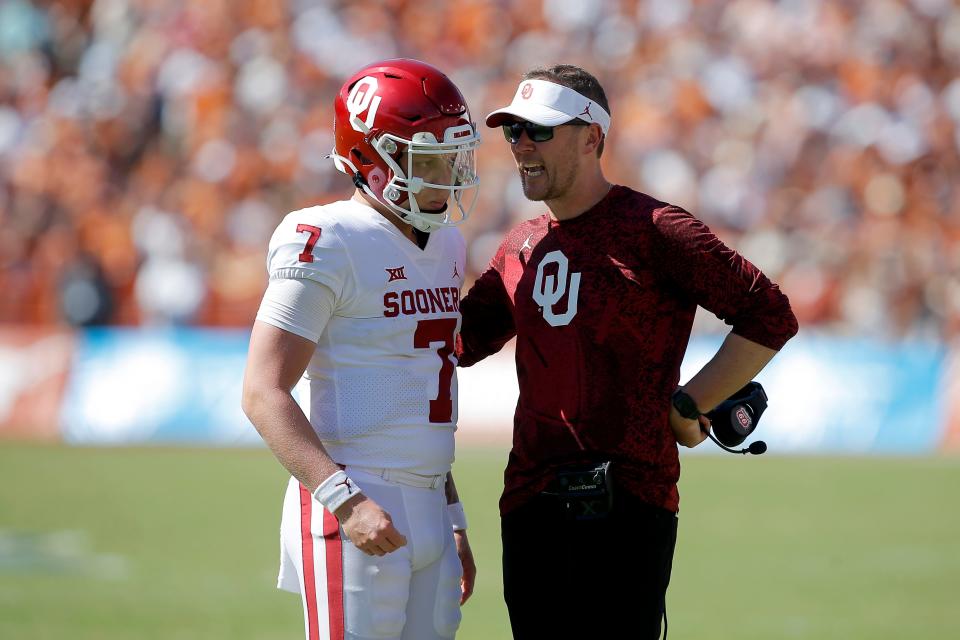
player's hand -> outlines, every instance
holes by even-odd
[[[476,578],[477,569],[467,536],[466,530],[456,530],[454,533],[458,555],[462,564],[461,593],[460,605],[462,606],[472,595]]]
[[[357,548],[370,555],[382,556],[406,545],[406,538],[394,527],[391,517],[372,500],[363,494],[358,494],[345,502],[334,514],[339,521],[346,535]]]
[[[684,446],[693,448],[706,439],[710,429],[710,423],[709,419],[702,415],[695,420],[691,420],[681,416],[675,407],[671,406],[669,417],[670,425],[678,443]]]

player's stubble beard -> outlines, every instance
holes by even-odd
[[[544,162],[544,170],[542,175],[535,178],[528,177],[523,171],[519,172],[525,197],[532,201],[546,201],[555,200],[566,195],[576,182],[579,171],[576,150],[570,146],[565,146],[552,163]]]

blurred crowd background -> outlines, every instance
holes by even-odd
[[[440,67],[463,89],[476,121],[511,99],[521,73],[535,64],[577,63],[598,75],[610,99],[613,124],[603,159],[608,177],[690,210],[783,286],[804,328],[890,339],[949,339],[960,336],[960,6],[952,0],[717,0],[349,0],[67,0],[55,2],[0,0],[0,323],[250,326],[266,281],[264,259],[269,235],[289,210],[348,196],[353,186],[324,156],[332,149],[332,99],[345,77],[372,60],[398,56],[419,58]],[[543,205],[524,200],[506,143],[498,131],[486,130],[478,161],[482,183],[480,201],[462,230],[468,240],[471,278],[484,268],[506,228],[543,211]]]

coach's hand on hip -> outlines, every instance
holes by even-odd
[[[406,538],[394,527],[391,517],[372,500],[363,494],[359,494],[344,502],[334,513],[346,535],[356,547],[370,555],[382,556],[406,545]]]
[[[696,446],[706,439],[711,425],[709,419],[702,415],[695,419],[688,419],[682,416],[675,407],[671,406],[669,417],[670,425],[678,444],[691,448]]]

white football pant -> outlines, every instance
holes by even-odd
[[[301,594],[307,640],[442,640],[454,638],[461,619],[459,603],[462,568],[457,554],[442,481],[436,489],[416,487],[386,481],[377,475],[347,466],[346,472],[365,493],[390,515],[397,530],[406,537],[406,545],[384,556],[370,556],[356,548],[343,532],[334,516],[324,509],[296,479],[291,478],[285,496],[281,526],[281,563],[277,588]]]

